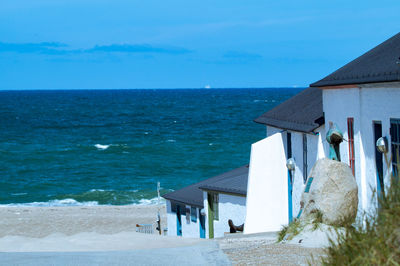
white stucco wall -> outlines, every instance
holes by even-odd
[[[301,132],[289,131],[291,133],[292,143],[292,158],[295,160],[296,166],[294,173],[294,180],[292,196],[293,205],[292,216],[296,217],[299,212],[301,196],[305,186],[303,176],[303,133]],[[326,153],[323,142],[325,139],[325,127],[323,126],[317,128],[314,133],[309,133],[305,134],[307,139],[307,175],[309,174],[316,161],[321,158],[326,158]],[[285,161],[287,158],[287,131],[278,128],[267,126],[267,132],[269,137],[277,133],[281,133],[285,152]],[[269,147],[265,147],[265,151],[262,151],[262,156],[266,155],[267,152],[275,153],[275,149]],[[287,178],[287,169],[285,166],[286,173],[284,178]],[[266,165],[266,168],[273,166]]]
[[[196,211],[197,217],[196,222],[193,222],[190,218],[190,222],[188,225],[186,218],[186,209],[181,211],[182,233],[182,237],[193,238],[200,238],[199,209],[200,208],[196,207]],[[171,207],[171,202],[168,200],[166,200],[167,208],[167,213],[168,235],[171,236],[177,236],[177,217],[175,212],[172,212]],[[189,208],[192,206],[188,205],[184,205]]]
[[[337,124],[339,128],[344,134],[345,139],[348,139],[347,120],[348,117],[354,117],[354,138],[355,160],[355,175],[359,190],[359,215],[361,210],[370,211],[376,206],[376,198],[372,197],[372,189],[376,189],[377,185],[375,159],[375,148],[373,126],[373,121],[381,121],[382,125],[382,136],[386,136],[390,142],[390,118],[400,118],[400,87],[387,87],[382,84],[378,86],[365,85],[361,88],[331,89],[323,90],[323,106],[326,124],[331,121]],[[344,141],[340,146],[340,150],[342,162],[349,164],[349,151],[348,142]],[[389,184],[389,178],[386,166],[384,162],[385,185]]]
[[[219,193],[219,202],[218,206],[219,212],[219,217],[218,221],[214,221],[214,238],[223,237],[225,232],[229,233],[230,229],[229,230],[228,220],[231,219],[235,225],[240,225],[245,222],[246,210],[246,197],[227,194]],[[208,209],[207,193],[205,190],[203,196],[206,215],[206,223],[205,221],[206,229],[206,238],[209,238]]]
[[[177,226],[176,221],[177,223],[176,213],[171,211],[171,204],[170,200],[166,200],[167,212],[167,223],[168,229],[167,234],[170,236],[177,236]]]
[[[194,238],[200,238],[199,215],[198,216],[199,210],[196,206],[196,211],[197,217],[196,222],[191,221],[191,217],[189,220],[189,223],[187,223],[186,215],[186,211],[185,209],[182,213],[182,235],[183,237]],[[186,207],[190,208],[191,207],[190,205],[186,205]]]
[[[244,234],[273,231],[278,231],[284,225],[288,223],[288,186],[286,162],[286,158],[282,133],[277,133],[253,144],[251,148],[251,152],[248,181],[246,221],[244,230]]]
[[[277,133],[283,132],[284,130],[279,128],[268,126],[266,126],[266,134],[267,132],[266,137],[267,137],[271,136]]]

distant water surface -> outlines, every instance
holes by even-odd
[[[289,88],[262,89],[118,90],[23,91],[0,91],[0,205],[63,206],[67,205],[130,204],[147,204],[155,201],[157,180],[161,182],[162,193],[178,189],[248,163],[251,144],[265,137],[265,126],[252,122],[255,118],[302,90]]]

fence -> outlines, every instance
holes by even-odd
[[[148,234],[153,234],[153,225],[151,224],[136,224],[136,232]]]

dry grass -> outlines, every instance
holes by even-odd
[[[289,225],[285,226],[281,227],[283,228],[278,232],[278,242],[280,242],[283,240],[289,240],[293,239],[296,235],[300,234],[307,225],[311,224],[312,226],[312,230],[314,231],[318,229],[319,229],[323,219],[322,220],[323,213],[317,210],[312,213],[311,219],[306,221],[298,219],[294,219]]]

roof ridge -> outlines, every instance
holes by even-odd
[[[377,83],[392,81],[400,81],[400,72],[398,60],[400,53],[400,31],[391,37],[347,63],[323,78],[311,84],[310,87],[319,87],[352,84]]]

